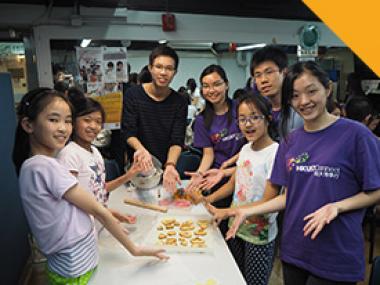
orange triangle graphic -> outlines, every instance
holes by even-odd
[[[380,36],[379,32],[380,24],[380,0],[363,0],[359,2],[342,0],[306,0],[302,1],[348,46],[348,47],[380,77]]]

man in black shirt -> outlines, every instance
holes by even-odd
[[[143,163],[145,170],[149,170],[152,166],[152,155],[158,158],[164,166],[163,183],[164,188],[173,192],[176,190],[176,182],[180,183],[180,178],[176,168],[176,164],[184,142],[187,113],[187,104],[184,98],[174,91],[169,86],[176,73],[178,65],[178,57],[175,51],[169,47],[165,46],[159,46],[153,50],[149,57],[149,70],[152,76],[152,82],[131,88],[126,92],[123,104],[123,110],[122,129],[127,142],[130,147],[136,151],[134,159]]]

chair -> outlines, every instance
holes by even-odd
[[[380,256],[378,256],[373,259],[373,262],[370,275],[370,279],[368,285],[379,285],[380,283]]]
[[[185,175],[184,171],[196,171],[198,168],[201,160],[201,156],[196,152],[189,149],[190,150],[183,151],[178,159],[176,167],[181,179],[189,179],[189,177]]]
[[[115,159],[104,159],[105,165],[106,177],[106,181],[110,181],[115,179],[120,176],[120,172],[118,164]]]

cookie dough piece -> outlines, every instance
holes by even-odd
[[[173,224],[177,221],[173,218],[165,218],[167,219],[163,219],[161,222],[162,224],[166,226],[172,224]]]
[[[200,236],[204,236],[208,233],[204,230],[200,229],[196,231],[195,230],[194,234]]]
[[[194,238],[190,240],[191,244],[192,247],[201,248],[206,247],[206,243],[205,240],[199,237],[195,237],[197,238]]]
[[[168,230],[171,229],[175,228],[174,227],[174,224],[169,224],[164,227]]]
[[[192,233],[189,231],[180,231],[179,234],[181,237],[186,238],[190,238],[192,237]]]
[[[175,238],[167,238],[166,241],[166,245],[178,246],[177,245],[177,239]]]
[[[166,235],[162,233],[158,235],[158,238],[161,239],[161,240],[166,238]]]
[[[195,227],[193,223],[191,222],[192,223],[187,223],[185,222],[181,224],[180,229],[182,231],[190,231],[194,229]]]
[[[172,236],[176,235],[176,231],[172,230],[170,231],[168,231],[167,234],[168,236]]]

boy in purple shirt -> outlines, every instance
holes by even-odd
[[[249,215],[263,214],[285,209],[281,242],[281,258],[283,263],[284,285],[337,284],[354,284],[358,281],[364,279],[364,243],[361,225],[365,208],[374,203],[380,199],[380,163],[378,159],[380,152],[377,139],[367,128],[351,120],[341,119],[327,112],[326,101],[332,90],[331,83],[326,73],[314,62],[299,62],[292,67],[284,80],[283,107],[287,108],[290,104],[304,118],[304,128],[297,129],[287,137],[280,145],[272,172],[271,183],[285,187],[286,193],[260,205],[228,213],[236,216],[234,225],[227,234],[227,238],[233,237],[239,225]]]

